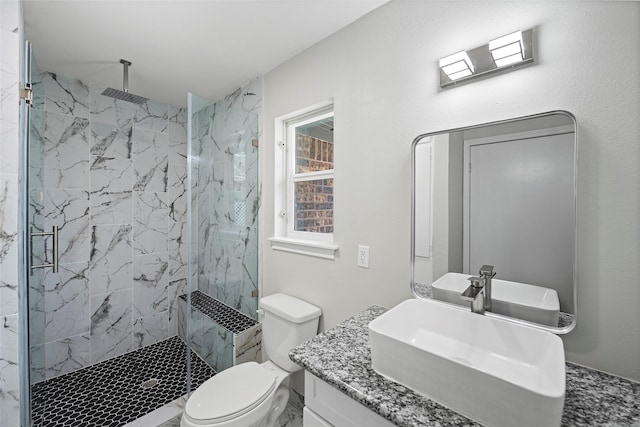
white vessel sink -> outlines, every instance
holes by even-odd
[[[565,393],[565,356],[561,339],[552,333],[510,322],[473,313],[462,308],[432,300],[411,299],[403,302],[371,322],[369,328],[373,368],[376,372],[468,417],[486,426],[524,427],[560,426]]]
[[[498,279],[492,279],[492,312],[558,328],[560,308],[559,298],[556,290],[543,287]],[[448,273],[432,283],[433,297],[439,300],[468,307],[469,303],[463,300],[459,295],[471,284],[467,279],[473,276],[456,273]]]

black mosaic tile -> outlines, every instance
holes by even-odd
[[[191,305],[219,325],[233,333],[238,334],[257,324],[257,321],[249,317],[227,305],[198,290],[191,292]],[[186,301],[186,295],[184,294],[179,297]]]
[[[71,373],[38,383],[32,386],[32,412],[33,426],[40,427],[79,426],[119,426],[135,420],[172,401],[186,394],[186,346],[179,337],[175,336],[168,339],[132,352]],[[191,355],[192,391],[216,373],[192,351]],[[143,388],[141,384],[151,379],[158,379],[158,384],[150,388]]]

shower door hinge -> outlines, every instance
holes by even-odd
[[[259,147],[259,139],[252,139],[252,146],[255,147]]]
[[[25,100],[26,105],[31,105],[33,101],[33,93],[32,86],[30,83],[26,83],[24,88],[20,88],[19,93],[19,97]]]
[[[251,296],[254,297],[258,297],[258,290],[252,290]]]

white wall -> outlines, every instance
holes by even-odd
[[[264,249],[262,283],[264,296],[281,290],[323,307],[323,328],[327,328],[374,303],[391,307],[409,296],[410,188],[410,142],[419,134],[559,109],[571,111],[577,117],[579,149],[578,208],[578,328],[564,338],[568,360],[635,379],[640,379],[640,262],[640,143],[640,77],[637,72],[640,61],[640,2],[429,2],[389,3],[265,75],[265,129],[262,150],[262,243],[273,233],[274,209],[273,202],[274,118],[331,97],[335,99],[336,158],[335,191],[335,239],[341,247],[338,259],[331,261]],[[487,42],[490,38],[536,26],[538,59],[535,65],[447,90],[438,90],[437,58]],[[356,267],[356,248],[359,243],[371,246],[370,269]]]
[[[437,135],[432,138],[434,146],[433,187],[433,246],[432,269],[432,280],[426,283],[429,284],[449,272],[449,230],[450,226],[449,222],[450,208],[449,203],[450,193],[449,188],[450,140],[450,133]]]

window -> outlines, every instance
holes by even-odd
[[[281,156],[276,155],[276,180],[276,236],[271,239],[273,249],[283,250],[328,258],[333,258],[337,246],[333,245],[334,217],[334,113],[332,104],[326,104],[276,120],[276,139],[281,151]]]

